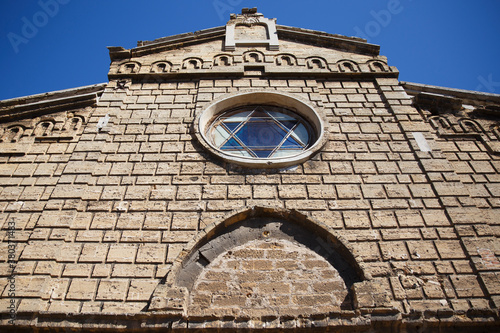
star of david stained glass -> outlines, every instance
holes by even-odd
[[[217,117],[209,127],[206,134],[216,148],[234,156],[249,157],[263,159],[292,156],[299,154],[309,148],[314,139],[313,131],[307,122],[297,114],[284,108],[271,106],[246,106],[225,112]]]

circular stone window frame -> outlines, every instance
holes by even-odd
[[[308,103],[292,95],[283,92],[254,91],[250,92],[242,92],[224,96],[212,102],[203,108],[196,117],[194,125],[195,134],[202,145],[206,149],[226,162],[233,163],[246,167],[257,168],[283,168],[303,163],[309,159],[321,149],[326,142],[326,130],[323,110]],[[207,136],[207,130],[219,115],[227,111],[247,105],[268,105],[285,108],[299,115],[306,120],[314,132],[316,140],[312,145],[300,153],[289,156],[265,158],[259,158],[233,155],[223,151],[214,146]]]

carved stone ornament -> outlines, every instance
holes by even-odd
[[[234,51],[237,46],[265,46],[270,50],[279,50],[279,45],[276,27],[276,19],[272,19],[264,18],[263,14],[258,13],[256,8],[249,9],[244,7],[241,14],[231,16],[231,20],[226,25],[225,51]],[[248,29],[236,33],[237,27],[243,27]]]

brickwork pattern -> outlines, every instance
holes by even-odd
[[[170,272],[172,264],[187,244],[205,228],[244,207],[262,206],[298,210],[334,230],[351,244],[354,256],[364,271],[390,294],[390,305],[406,315],[414,311],[433,311],[443,313],[489,313],[500,306],[499,274],[500,220],[496,218],[500,205],[500,159],[478,141],[458,141],[438,136],[394,78],[359,79],[349,76],[344,79],[327,79],[323,76],[288,79],[253,76],[236,79],[195,78],[175,81],[109,83],[96,106],[90,109],[81,130],[66,142],[60,139],[27,141],[28,133],[21,137],[19,143],[25,142],[28,148],[21,153],[0,153],[0,223],[4,232],[15,223],[18,311],[39,311],[83,313],[138,313],[145,309],[154,290]],[[303,164],[280,170],[254,170],[225,165],[203,150],[193,134],[192,126],[195,116],[213,100],[234,92],[263,90],[291,93],[324,111],[327,121],[328,141],[319,154]],[[306,251],[300,261],[270,260],[273,250],[262,248],[266,243],[244,244],[230,255],[226,254],[203,272],[191,297],[193,311],[218,315],[238,304],[242,312],[254,309],[256,317],[267,302],[296,316],[298,305],[321,312],[340,305],[346,295],[337,278],[319,280],[323,263],[320,259],[310,269]],[[250,262],[266,267],[279,277],[267,274],[256,286],[251,286]],[[0,245],[0,275],[9,276],[7,234]],[[421,132],[433,148],[432,152],[421,152],[411,132]],[[2,279],[1,312],[9,302],[6,279]],[[232,272],[226,279],[209,279],[210,275],[223,267]],[[359,307],[378,307],[372,299],[358,298]],[[298,288],[311,272],[314,276],[300,293]],[[111,118],[102,129],[96,125],[107,115]],[[292,50],[297,44],[282,44],[284,50]],[[240,252],[248,256],[243,260],[233,259]],[[251,296],[240,292],[244,283]],[[276,243],[293,253],[289,244]],[[208,295],[216,285],[220,294]],[[4,130],[15,122],[1,124]],[[296,269],[303,275],[292,278]],[[265,302],[254,306],[255,299]]]
[[[323,258],[305,247],[286,240],[267,239],[253,241],[234,248],[221,255],[204,270],[197,280],[190,296],[190,313],[197,315],[211,314],[216,313],[220,316],[228,315],[237,316],[254,316],[259,313],[264,316],[293,316],[317,314],[340,311],[340,307],[350,309],[352,305],[348,297],[348,291],[344,282],[337,271]]]
[[[475,142],[434,141],[438,150],[425,154],[418,151],[405,129],[430,132],[430,128],[421,118],[395,80],[380,80],[376,82],[242,79],[238,80],[132,84],[124,91],[108,88],[77,141],[64,144],[36,142],[26,156],[1,156],[1,216],[5,230],[9,221],[15,221],[19,260],[18,295],[23,298],[19,307],[49,309],[70,300],[74,310],[104,309],[103,304],[136,304],[136,309],[144,307],[156,283],[165,276],[182,247],[203,228],[233,210],[253,205],[272,206],[303,211],[344,234],[354,247],[355,254],[373,277],[386,277],[398,298],[441,305],[441,299],[450,299],[446,304],[460,310],[485,301],[485,291],[498,299],[498,290],[484,287],[498,268],[491,259],[478,277],[474,272],[484,260],[476,246],[498,255],[498,245],[494,239],[500,229],[493,213],[500,196],[499,160]],[[266,175],[232,171],[209,159],[188,131],[195,110],[219,95],[254,87],[295,93],[326,109],[330,139],[320,155],[296,168],[276,171]],[[108,113],[112,118],[105,132],[98,131],[95,124]],[[425,283],[405,283],[416,274]],[[411,277],[389,278],[395,272]],[[4,260],[2,273],[7,274],[8,264]],[[436,292],[428,292],[430,282]],[[2,243],[3,254],[7,251],[6,243]],[[403,311],[406,303],[398,305]]]

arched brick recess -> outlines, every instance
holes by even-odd
[[[273,238],[264,238],[250,241],[225,252],[204,268],[194,283],[188,302],[188,313],[192,316],[228,315],[233,316],[293,316],[337,312],[341,309],[352,309],[352,303],[346,284],[336,269],[320,255],[303,245],[289,240]]]
[[[232,214],[218,223],[214,223],[206,228],[192,241],[188,244],[175,261],[171,272],[168,276],[167,283],[183,287],[191,288],[195,279],[200,273],[202,268],[228,249],[241,245],[251,240],[260,239],[265,234],[269,237],[293,240],[313,250],[325,258],[336,267],[341,267],[341,275],[343,272],[349,286],[356,281],[372,279],[359,265],[358,259],[353,256],[353,252],[346,240],[325,225],[297,211],[273,207],[262,207],[254,206]]]
[[[371,276],[364,272],[347,241],[326,226],[297,211],[271,207],[251,207],[232,214],[218,223],[210,225],[196,236],[178,256],[164,284],[158,285],[152,296],[149,311],[180,311],[189,317],[204,315],[197,309],[188,309],[191,296],[201,295],[200,282],[206,279],[209,271],[228,264],[224,261],[232,255],[233,251],[242,250],[248,245],[249,260],[258,253],[263,257],[254,259],[267,261],[266,265],[274,269],[266,271],[262,270],[261,275],[264,279],[260,283],[280,283],[287,284],[290,292],[286,294],[277,294],[273,295],[287,297],[291,301],[281,304],[292,314],[294,305],[298,302],[306,302],[305,294],[298,294],[299,287],[291,284],[294,276],[300,281],[313,271],[313,275],[308,276],[309,285],[303,287],[310,294],[317,290],[317,298],[325,300],[318,303],[314,297],[308,299],[312,308],[326,306],[329,310],[351,308],[350,291],[356,282],[370,280]],[[302,253],[296,267],[280,267],[276,260],[268,260],[273,254],[268,251],[259,252],[255,247],[265,243],[283,245],[287,253]],[[233,288],[233,281],[226,281],[227,294],[242,288],[237,286]],[[322,295],[320,282],[329,282],[330,290]],[[237,267],[241,274],[248,269],[248,263]],[[254,297],[262,295],[261,286],[256,286]],[[214,299],[223,298],[222,294],[209,301],[216,305],[220,303]],[[268,273],[280,272],[274,280]],[[213,310],[209,317],[218,311],[226,312],[227,309]],[[227,271],[230,277],[235,268]],[[269,302],[270,300],[261,298],[260,302]],[[222,261],[222,266],[216,266],[218,261]],[[273,309],[268,315],[276,315]],[[313,260],[318,266],[311,266]],[[204,308],[212,303],[205,303]]]

